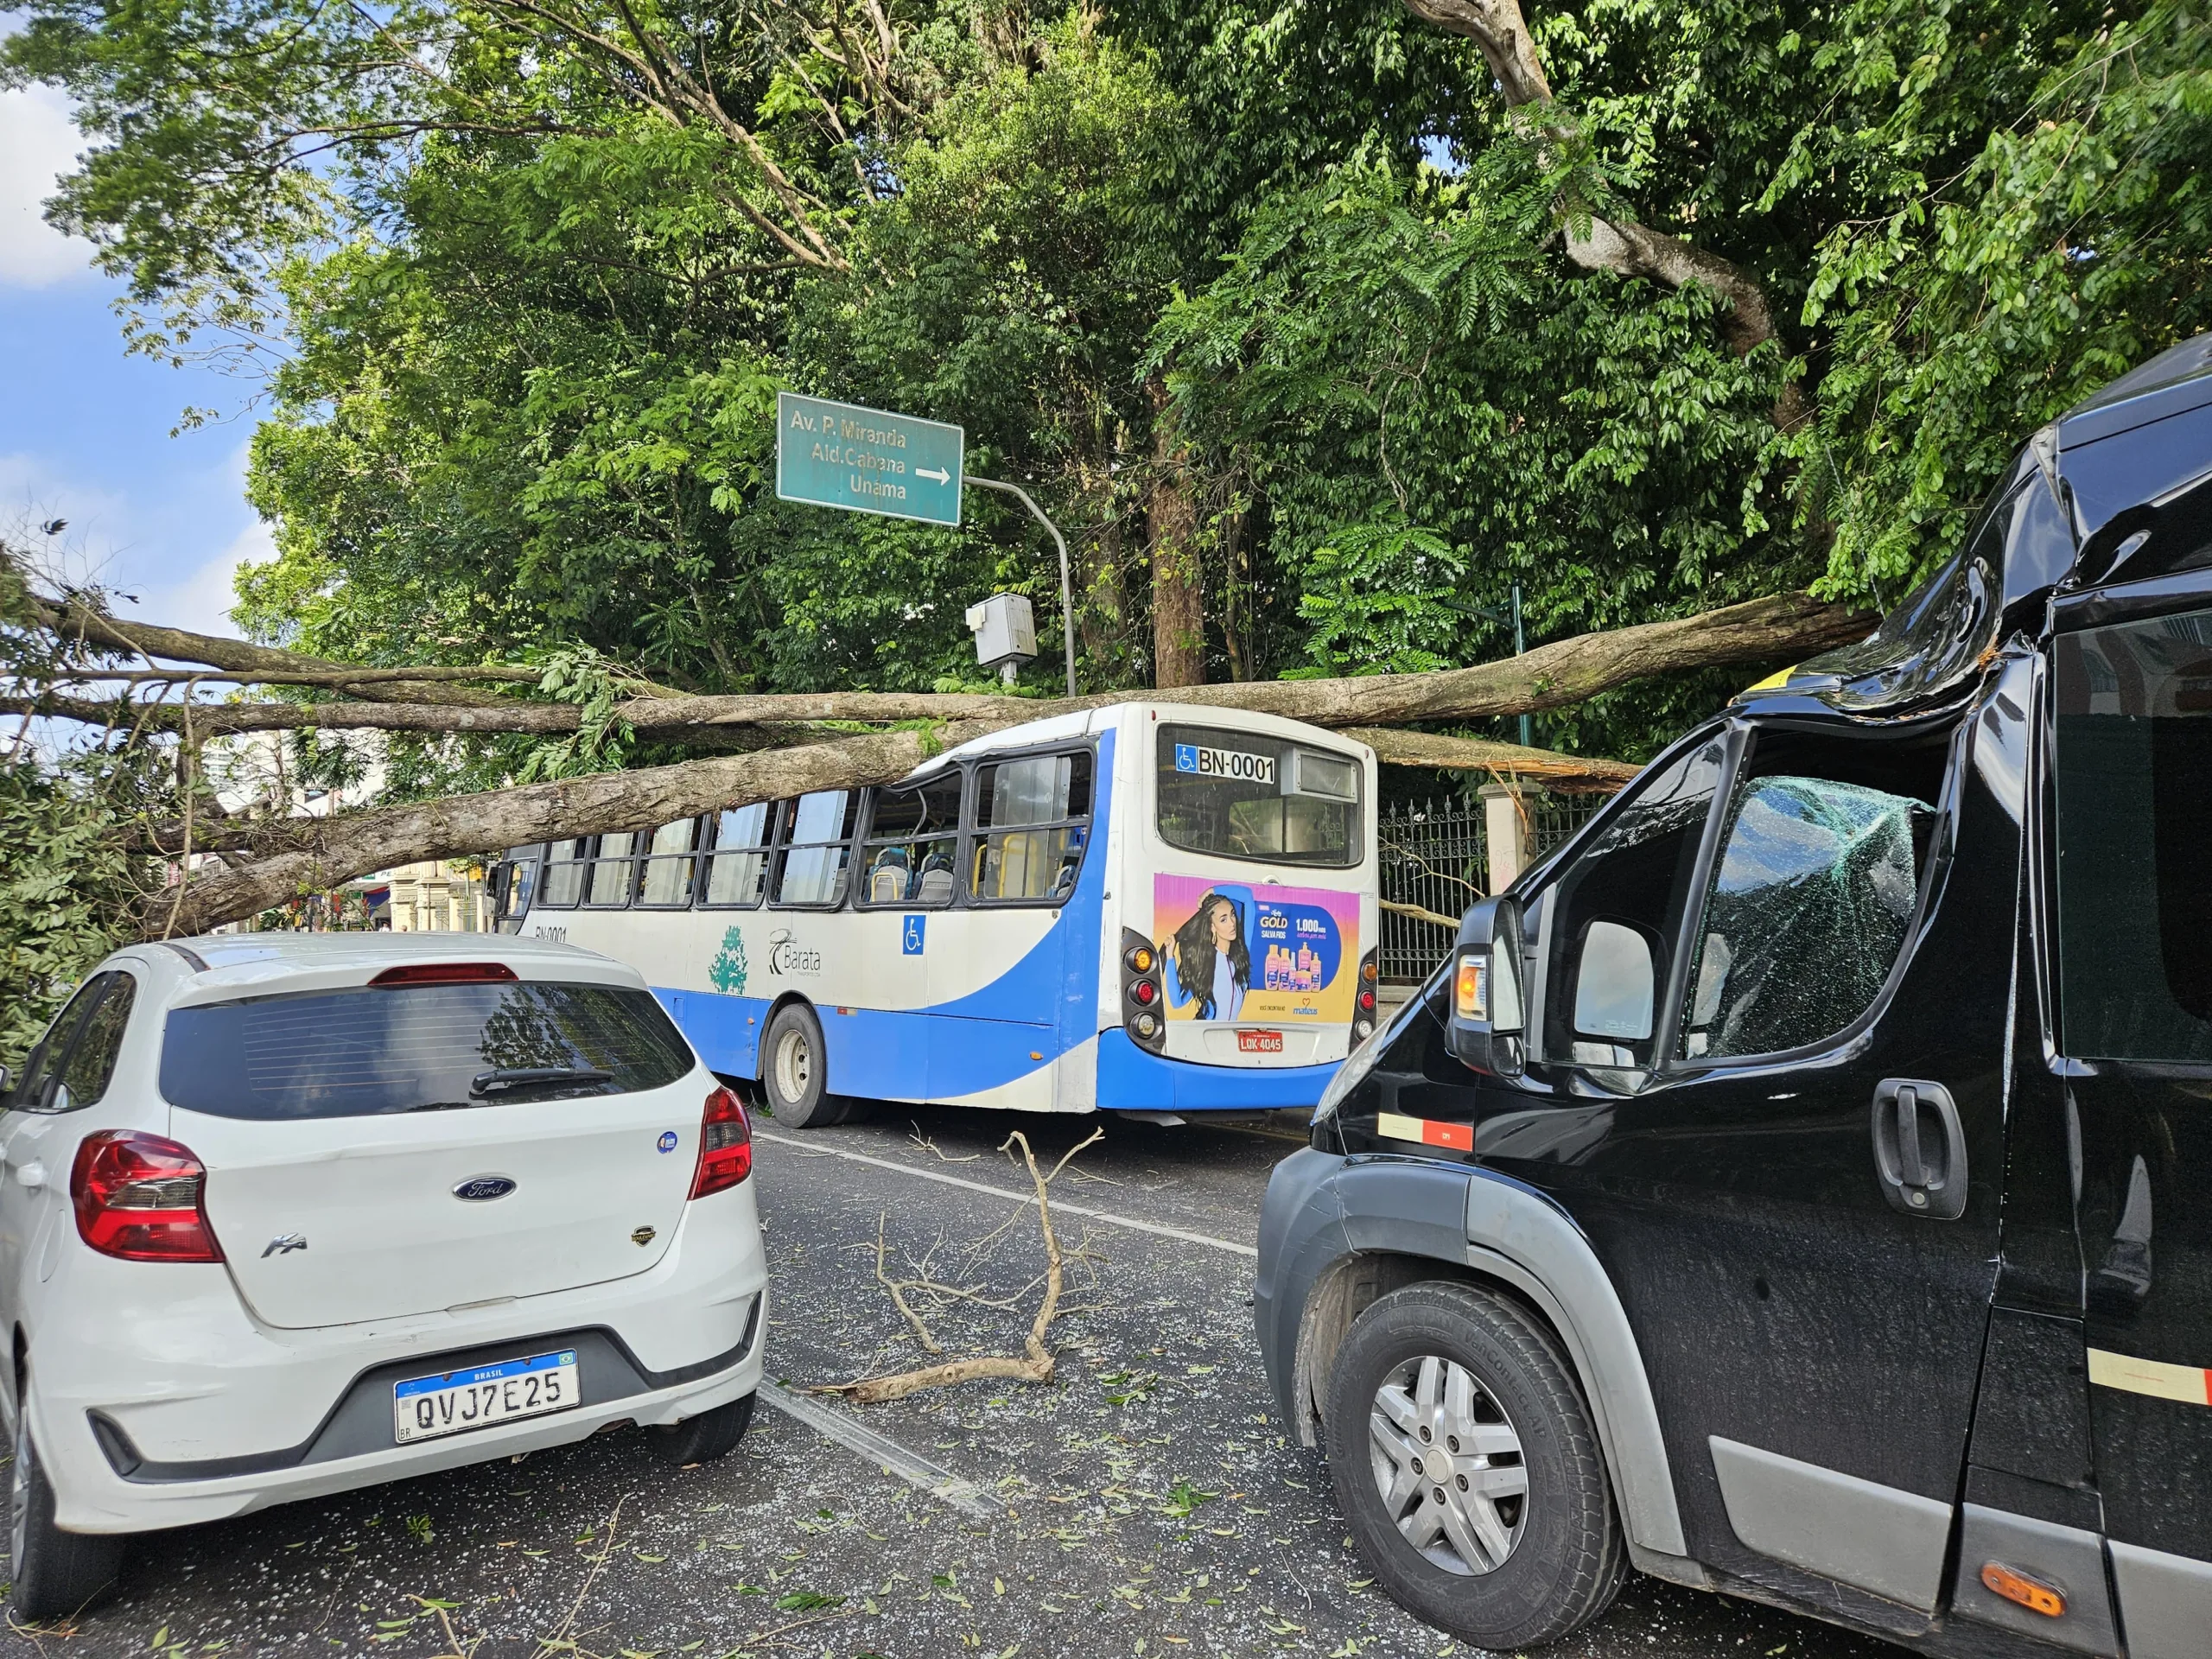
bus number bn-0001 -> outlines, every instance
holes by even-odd
[[[1271,785],[1276,781],[1276,761],[1274,757],[1192,744],[1175,745],[1175,765],[1177,772]]]

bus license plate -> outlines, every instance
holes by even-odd
[[[398,1382],[393,1385],[395,1440],[403,1444],[478,1428],[508,1421],[574,1408],[581,1403],[575,1351],[568,1350]]]
[[[1237,1033],[1239,1052],[1249,1053],[1280,1053],[1283,1052],[1283,1035],[1279,1030],[1240,1030]]]

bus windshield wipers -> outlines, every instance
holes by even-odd
[[[537,1086],[574,1084],[595,1084],[613,1081],[613,1074],[606,1070],[586,1066],[573,1067],[499,1068],[477,1074],[471,1082],[470,1093],[475,1097]]]

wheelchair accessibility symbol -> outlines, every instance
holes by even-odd
[[[925,925],[926,917],[922,915],[908,915],[904,918],[902,938],[902,953],[908,956],[919,956],[925,954]]]

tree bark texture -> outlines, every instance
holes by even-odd
[[[896,779],[933,753],[1007,722],[969,722],[950,724],[938,734],[905,731],[636,770],[614,772],[322,817],[270,820],[258,826],[259,855],[194,876],[171,919],[165,894],[157,901],[150,931],[165,935],[200,931],[385,867],[584,834],[643,830],[730,805]]]
[[[1877,620],[1871,613],[1791,594],[1746,601],[1719,611],[1554,641],[1521,655],[1467,668],[1410,674],[1187,686],[1174,690],[1178,702],[1258,710],[1330,728],[1455,721],[1559,709],[1643,676],[1735,664],[1770,664],[1802,658],[1862,638]],[[640,734],[680,739],[732,728],[799,726],[831,721],[984,721],[996,726],[1148,697],[1147,690],[1126,690],[1051,700],[981,694],[840,692],[633,698],[618,704],[616,713]],[[577,729],[581,711],[571,704],[493,699],[464,707],[429,702],[195,704],[193,728],[201,738],[241,732],[321,728],[468,733],[560,734]],[[0,711],[42,712],[100,724],[118,723],[117,706],[49,696],[0,700]],[[279,677],[304,659],[263,647],[245,648],[284,660],[266,664]],[[149,718],[174,727],[178,704],[158,706]],[[378,683],[378,692],[418,697],[423,689]],[[190,635],[220,648],[239,643]]]
[[[1156,379],[1150,385],[1154,410],[1154,467],[1147,507],[1147,537],[1152,582],[1154,688],[1163,690],[1204,685],[1205,634],[1202,575],[1198,561],[1196,494],[1187,450],[1181,442],[1165,384]]]

